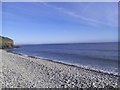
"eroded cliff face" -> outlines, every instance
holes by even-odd
[[[9,38],[1,36],[0,37],[0,48],[12,48],[14,44],[13,40]]]

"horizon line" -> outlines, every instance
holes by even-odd
[[[62,43],[32,43],[26,44],[28,43],[24,44],[14,44],[17,45],[38,45],[51,44],[87,44],[88,43],[88,44],[101,43],[119,43],[119,41],[112,41],[114,42],[107,41],[109,42],[74,42]]]

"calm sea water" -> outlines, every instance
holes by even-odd
[[[77,43],[75,44],[50,44],[32,45],[22,45],[21,48],[17,48],[12,50],[15,51],[15,52],[29,55],[42,57],[51,59],[56,61],[63,62],[69,64],[76,65],[82,67],[96,70],[109,73],[117,74],[118,70],[117,71],[118,65],[118,44],[116,43]]]

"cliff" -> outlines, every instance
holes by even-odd
[[[7,48],[12,48],[14,44],[13,40],[9,38],[1,36],[0,37],[0,48],[4,48],[2,49]]]

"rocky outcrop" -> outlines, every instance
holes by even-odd
[[[7,48],[11,48],[15,45],[14,44],[13,40],[7,37],[0,36],[0,48],[4,48],[2,49]]]

